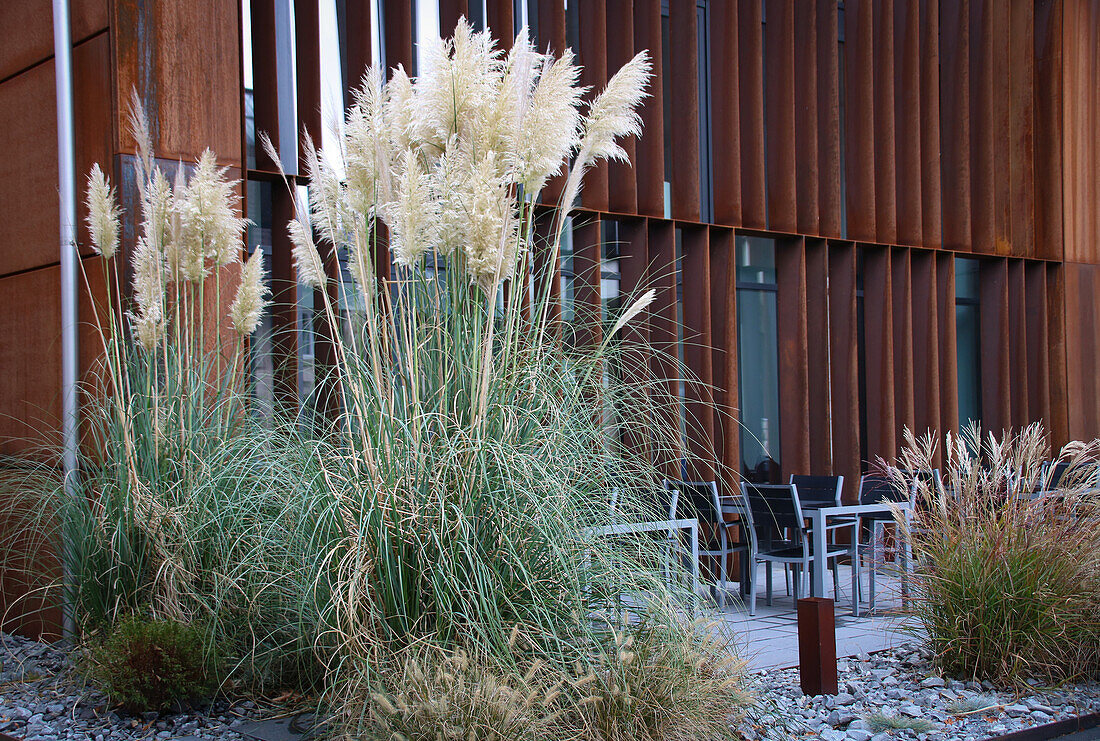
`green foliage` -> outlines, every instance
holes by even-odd
[[[1057,682],[1096,676],[1100,668],[1100,510],[1096,494],[1086,483],[1070,481],[1061,490],[1034,497],[1041,461],[1048,456],[1044,432],[1036,425],[997,441],[992,436],[983,441],[977,428],[948,444],[945,483],[953,494],[922,489],[924,505],[912,534],[917,569],[912,605],[942,670],[954,676],[1015,682],[1031,678]],[[908,471],[931,467],[933,446],[926,440],[920,443],[911,439],[900,465]],[[1081,466],[1096,459],[1100,442],[1069,444],[1059,458]]]
[[[89,646],[84,655],[84,668],[86,676],[114,702],[133,712],[157,711],[167,709],[176,703],[205,697],[214,689],[217,665],[204,648],[203,634],[196,627],[172,621],[131,617],[119,622],[102,641]]]
[[[917,734],[927,733],[934,730],[938,727],[936,723],[925,719],[905,716],[892,716],[877,712],[872,712],[865,719],[873,733],[877,733],[901,730],[909,730]]]

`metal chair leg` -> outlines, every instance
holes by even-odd
[[[772,561],[766,561],[766,603],[769,607],[773,605],[772,594],[773,581],[772,574]]]

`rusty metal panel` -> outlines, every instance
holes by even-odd
[[[896,454],[896,441],[893,345],[893,303],[891,272],[891,249],[864,244],[860,246],[863,257],[863,276],[864,296],[863,300],[865,376],[866,390],[867,450],[868,462],[872,464],[878,455],[890,460]]]
[[[1011,228],[1011,195],[1015,184],[1012,179],[1018,174],[1012,168],[1014,143],[1011,138],[1011,122],[1014,116],[1019,116],[1021,112],[1011,110],[1013,102],[1013,81],[1010,75],[1013,40],[1011,38],[1010,3],[992,3],[988,10],[991,27],[992,98],[991,109],[990,134],[992,138],[993,206],[993,249],[999,255],[1027,255],[1012,241]],[[1025,214],[1029,204],[1016,204],[1021,217]]]
[[[1050,352],[1047,295],[1046,268],[1043,263],[1027,262],[1024,267],[1024,311],[1026,330],[1024,339],[1027,373],[1027,422],[1040,421],[1049,428],[1051,416],[1050,379]]]
[[[514,7],[513,0],[485,0],[487,26],[495,39],[505,48],[511,47],[515,37]]]
[[[679,385],[680,372],[677,367],[679,315],[678,308],[678,295],[679,272],[677,260],[676,229],[671,221],[650,220],[648,237],[651,285],[656,290],[656,299],[651,307],[650,334],[653,350],[650,366],[656,379],[666,379],[660,390],[664,397],[657,405],[657,412],[662,418],[660,427],[667,430],[679,428],[682,410]],[[664,441],[655,451],[656,462],[671,478],[679,478],[682,454],[676,445],[667,450],[670,441]]]
[[[1008,326],[1008,337],[1010,409],[1009,423],[1014,427],[1020,427],[1031,421],[1029,415],[1029,380],[1032,370],[1029,366],[1027,349],[1028,325],[1026,310],[1028,303],[1025,273],[1025,263],[1021,260],[1009,260],[1007,268]]]
[[[983,429],[999,434],[1001,430],[1011,426],[1010,371],[1010,358],[1009,354],[1010,332],[1008,312],[1008,288],[1007,265],[1004,259],[982,261],[980,268],[980,339],[982,380],[981,403]]]
[[[874,0],[873,35],[874,161],[876,242],[894,244],[898,242],[896,216],[897,187],[896,174],[894,83],[894,63],[893,0]]]
[[[48,5],[40,0],[8,0],[0,4],[0,29],[5,29],[4,42],[0,47],[0,77],[3,81],[51,58],[54,53],[52,16]],[[75,46],[108,29],[109,21],[108,0],[74,0],[70,5],[71,36]]]
[[[1079,1],[1064,3],[1063,42],[1063,179],[1065,260],[1094,262],[1100,259],[1100,215],[1096,206],[1100,199],[1100,146],[1096,133],[1100,126],[1100,103],[1097,91],[1097,77],[1100,72],[1100,3]],[[1069,289],[1069,278],[1067,274],[1067,296]]]
[[[893,14],[894,28],[894,92],[896,183],[896,242],[905,245],[920,245],[924,243],[922,232],[921,136],[920,29],[919,0],[894,0]]]
[[[829,247],[829,315],[831,422],[833,473],[844,476],[849,485],[845,487],[843,494],[845,504],[857,501],[857,482],[861,473],[860,454],[860,430],[857,289],[857,261],[855,246],[849,242],[830,242]]]
[[[810,472],[809,375],[807,351],[807,314],[806,259],[804,239],[800,237],[776,240],[775,260],[778,289],[777,304],[777,321],[781,470],[782,477]]]
[[[689,476],[696,480],[712,480],[717,478],[715,444],[714,393],[712,315],[711,294],[713,289],[710,259],[709,230],[705,227],[685,227],[682,233],[683,307],[684,361],[694,377],[685,384],[685,408],[687,441],[689,453]]]
[[[257,136],[266,132],[273,142],[278,142],[279,117],[278,84],[276,73],[276,28],[274,3],[262,0],[251,0],[251,45],[254,71],[253,80],[253,97],[254,125]],[[262,147],[255,147],[256,169],[275,174],[279,165],[271,160]]]
[[[991,254],[997,252],[994,227],[994,116],[993,37],[992,8],[995,0],[970,0],[969,7],[969,72],[971,198],[970,202],[971,222],[971,244],[973,252]]]
[[[711,144],[713,184],[714,222],[738,227],[741,222],[740,141],[737,2],[730,1],[712,4],[709,9],[711,39],[718,41],[710,46],[711,128]]]
[[[958,403],[957,336],[956,332],[955,287],[955,255],[945,252],[936,252],[936,292],[939,338],[940,410],[940,433],[957,432],[959,428]]]
[[[556,329],[560,329],[561,307],[561,257],[552,249],[551,238],[554,229],[555,213],[551,211],[545,211],[536,215],[534,230],[534,245],[532,259],[534,289],[539,296],[550,296],[547,321],[554,325]]]
[[[1049,351],[1051,412],[1048,424],[1051,432],[1051,443],[1056,449],[1069,440],[1069,432],[1067,338],[1066,328],[1068,315],[1066,300],[1066,280],[1065,275],[1068,271],[1066,266],[1046,263],[1047,296],[1048,342]]]
[[[413,74],[414,66],[414,23],[412,2],[388,2],[384,0],[382,6],[384,21],[383,35],[385,47],[385,66],[387,70],[402,65],[409,74]]]
[[[940,334],[939,303],[937,298],[936,253],[924,250],[911,250],[910,255],[912,333],[913,429],[918,435],[930,431],[942,433],[940,425],[940,395],[941,383],[954,383],[954,379],[943,379],[940,374],[939,361],[941,341]]]
[[[670,91],[669,100],[672,106],[671,127],[671,208],[673,218],[692,221],[701,221],[700,187],[699,106],[698,86],[697,19],[695,0],[670,0],[669,27],[671,79],[677,82]]]
[[[1061,0],[1038,0],[1034,5],[1034,158],[1035,184],[1034,223],[1036,256],[1051,259],[1062,259],[1063,251],[1062,155],[1063,137],[1062,84],[1062,18],[1063,6]]]
[[[116,152],[134,153],[135,146],[126,124],[127,106],[132,88],[137,90],[149,117],[156,154],[169,159],[195,160],[207,146],[215,151],[221,163],[241,167],[243,118],[241,99],[240,53],[241,43],[240,10],[237,3],[150,3],[139,0],[115,0],[113,8],[111,41],[114,66],[114,110],[118,117]]]
[[[574,320],[577,342],[579,347],[596,347],[602,342],[601,301],[601,222],[599,216],[587,215],[578,218],[573,230]]]
[[[841,215],[844,205],[841,201],[841,143],[838,33],[838,4],[830,0],[817,0],[816,28],[817,32],[817,112],[818,134],[818,195],[819,233],[831,237],[841,237]]]
[[[742,225],[747,228],[767,228],[767,205],[765,185],[764,102],[763,86],[764,82],[761,4],[759,0],[738,0],[738,26],[740,158]]]
[[[1011,19],[1009,61],[1010,95],[1009,144],[1010,148],[1008,209],[1010,221],[1009,237],[1014,256],[1034,256],[1036,252],[1035,235],[1036,201],[1034,161],[1035,157],[1033,134],[1035,126],[1034,96],[1035,60],[1034,11],[1032,5],[1016,4],[1009,5]]]
[[[635,52],[633,33],[624,33],[622,29],[634,29],[633,4],[630,0],[607,0],[607,40],[606,55],[607,73],[613,74],[632,58]],[[634,164],[636,157],[637,138],[628,137],[619,141],[628,157],[628,162],[610,162],[608,168],[609,195],[608,208],[615,213],[633,214],[638,212],[636,172]]]
[[[295,3],[294,9],[295,21],[297,115],[300,132],[303,128],[319,148],[321,144],[322,129],[321,112],[321,86],[319,8],[318,3]],[[305,147],[299,147],[299,172],[304,173],[306,169]]]
[[[60,446],[61,390],[61,354],[60,269],[55,265],[0,278],[0,289],[4,310],[0,314],[0,369],[5,379],[0,395],[0,455],[41,454],[43,445]],[[106,293],[102,258],[86,257],[82,261],[87,281],[81,280],[78,313],[83,320],[79,326],[80,367],[82,376],[90,372],[102,356],[102,341],[91,320],[93,308],[88,291],[89,286],[98,305],[102,306]]]
[[[829,261],[828,244],[822,239],[805,239],[806,291],[807,361],[809,457],[809,473],[832,473],[834,469],[831,439],[831,377],[830,348]]]
[[[461,18],[469,18],[469,13],[468,0],[439,0],[439,19],[441,35],[445,37],[451,35]]]
[[[1100,288],[1100,266],[1066,263],[1063,267],[1065,274],[1065,335],[1068,412],[1068,434],[1070,439],[1092,439],[1098,435],[1098,410],[1100,406],[1100,373],[1095,372],[1100,362],[1097,339],[1100,334],[1100,309],[1097,305],[1097,293]]]
[[[344,45],[344,82],[346,86],[344,103],[347,107],[351,102],[351,92],[360,87],[364,75],[372,64],[372,37],[370,11],[370,3],[374,0],[346,0],[341,31],[342,41]]]
[[[0,126],[8,150],[0,160],[0,202],[3,206],[3,246],[0,250],[0,276],[56,263],[59,259],[56,115],[53,64],[51,60],[0,84]],[[103,34],[75,47],[73,55],[74,99],[75,118],[79,124],[75,131],[75,160],[79,193],[93,163],[99,161],[110,171],[110,157],[113,138],[111,100],[110,42],[108,35]],[[79,197],[77,237],[86,255],[90,251],[82,201]]]
[[[602,1],[598,3],[581,3],[579,7],[580,21],[579,25],[580,39],[580,47],[578,51],[582,67],[581,76],[581,84],[590,88],[585,99],[592,99],[602,91],[606,85],[608,75],[606,57],[607,33],[605,5]],[[604,211],[608,210],[608,165],[605,160],[596,165],[586,174],[580,200],[585,208]]]
[[[792,0],[766,0],[766,20],[764,26],[765,81],[765,106],[768,228],[774,231],[794,233],[799,231],[795,164],[796,160],[795,107],[794,9]],[[803,167],[816,168],[816,163],[800,162]],[[815,7],[807,2],[804,6]]]
[[[845,156],[847,227],[848,236],[856,240],[876,241],[875,135],[874,46],[872,0],[850,0],[846,3],[845,18]]]
[[[650,94],[640,110],[643,127],[643,135],[637,143],[635,166],[637,189],[638,213],[661,218],[664,213],[664,145],[661,4],[660,0],[638,0],[633,6],[634,32],[634,46],[635,50],[648,49],[653,67],[649,90]]]
[[[648,225],[646,219],[622,219],[620,223],[620,244],[619,248],[620,290],[626,301],[630,301],[649,288]],[[623,328],[622,335],[627,347],[623,368],[632,375],[623,380],[629,383],[632,376],[638,378],[638,393],[648,394],[648,371],[651,361],[649,312],[643,312]],[[642,416],[633,424],[627,424],[622,433],[622,442],[627,451],[646,460],[650,458],[651,442],[648,437],[651,425],[647,423],[649,407],[641,409]]]
[[[274,186],[271,190],[272,206],[271,255],[270,282],[271,287],[272,353],[274,364],[274,397],[277,403],[285,404],[288,411],[296,407],[298,398],[298,357],[297,280],[292,257],[292,247],[286,226],[293,217],[293,203],[287,189]]]
[[[940,36],[938,0],[919,0],[920,44],[920,113],[921,189],[922,245],[929,247],[941,247],[941,218],[940,103]]]
[[[969,251],[971,244],[971,219],[970,110],[970,55],[969,0],[958,0],[957,3],[944,4],[940,9],[940,85],[941,127],[942,241],[945,248],[960,251]]]
[[[817,50],[818,36],[817,3],[803,2],[794,4],[793,45],[793,108],[794,144],[798,171],[794,174],[797,221],[797,232],[811,235],[822,234],[819,209],[820,169],[818,140],[820,132],[818,121],[819,71],[816,65],[821,57]],[[821,42],[831,47],[831,40],[826,37]]]
[[[712,368],[716,407],[715,420],[715,449],[718,460],[722,463],[724,493],[737,493],[737,474],[740,469],[740,448],[738,416],[738,346],[737,329],[735,240],[732,230],[711,227],[710,243]]]
[[[539,2],[538,7],[538,49],[543,52],[550,52],[559,57],[566,49],[566,34],[565,9],[563,3],[551,2]],[[562,173],[549,178],[540,195],[540,202],[550,204],[556,204],[560,199],[566,176]]]
[[[914,394],[913,329],[914,319],[913,315],[910,249],[894,248],[891,257],[891,282],[893,333],[893,378],[895,425],[895,439],[900,444],[903,439],[903,428],[915,428]]]

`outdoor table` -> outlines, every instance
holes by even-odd
[[[908,524],[911,514],[909,502],[890,502],[892,503],[830,506],[807,508],[805,514],[813,521],[813,573],[811,583],[811,597],[821,597],[825,596],[825,575],[827,571],[826,542],[826,525],[829,517],[858,517],[871,514],[891,514],[897,510],[901,510]],[[907,588],[908,581],[909,557],[906,561],[902,576],[903,595]],[[851,565],[855,576],[858,580],[859,559],[857,554]],[[859,600],[853,595],[853,616],[859,617]]]
[[[670,537],[675,530],[689,530],[690,540],[692,579],[692,592],[697,600],[699,593],[700,575],[698,533],[699,525],[698,519],[692,518],[674,519],[674,520],[631,522],[621,523],[603,526],[586,528],[584,532],[590,535],[601,537],[668,530]]]

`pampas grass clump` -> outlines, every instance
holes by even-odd
[[[937,446],[931,435],[917,440],[909,432],[897,466],[888,469],[900,486],[916,485],[921,503],[911,537],[917,566],[911,607],[919,619],[941,669],[954,676],[1012,682],[1030,679],[1059,682],[1096,677],[1100,671],[1100,498],[1083,472],[1100,461],[1100,441],[1067,443],[1055,460],[1071,466],[1056,490],[1046,492],[1041,464],[1051,456],[1046,432],[1036,424],[998,438],[973,426],[957,437],[948,435],[944,453],[945,490],[936,491],[924,477],[915,479],[908,472],[932,469]]]

